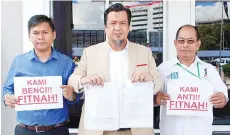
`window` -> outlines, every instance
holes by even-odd
[[[225,58],[226,57],[230,57],[230,51],[225,54],[224,50],[228,51],[227,48],[229,48],[230,43],[229,40],[229,35],[225,34],[230,32],[230,22],[227,18],[227,12],[226,14],[223,6],[223,2],[208,2],[210,1],[202,2],[198,2],[197,0],[196,5],[196,25],[199,31],[201,38],[202,46],[201,44],[200,52],[204,52],[206,54],[202,56],[202,59],[208,62],[212,63],[215,58],[219,58],[220,50],[221,52],[221,57]],[[230,123],[230,104],[228,101],[228,104],[222,109],[218,109],[214,108],[213,112],[214,118],[213,125],[229,125]],[[230,78],[225,76],[227,84],[229,81],[230,83]],[[221,63],[224,63],[224,59],[221,59]],[[227,2],[229,9],[230,2]],[[228,87],[229,89],[228,91],[230,95],[230,87]],[[223,30],[221,35],[221,26]],[[222,10],[223,12],[223,17],[222,14]],[[211,53],[208,52],[213,52]]]
[[[230,64],[230,60],[227,60],[226,63]]]
[[[142,31],[144,30],[141,31],[137,32],[139,31],[135,32],[133,31],[129,32],[129,33],[128,37],[129,41],[140,44],[145,45],[146,45],[147,39],[147,35],[146,31]]]

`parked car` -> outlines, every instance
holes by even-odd
[[[220,65],[222,66],[226,64],[230,64],[230,58],[221,58],[221,61],[220,58],[215,59],[214,61],[219,63],[220,60]]]

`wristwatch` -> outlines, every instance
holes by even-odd
[[[73,92],[69,99],[71,102],[74,98],[74,92]]]

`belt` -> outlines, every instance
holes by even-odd
[[[116,131],[126,131],[131,130],[131,128],[120,128]]]
[[[20,123],[19,125],[18,123],[19,126],[24,128],[38,132],[46,132],[55,128],[57,128],[65,125],[65,123],[62,123],[49,126],[39,126],[37,125],[31,126]]]

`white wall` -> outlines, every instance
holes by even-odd
[[[20,1],[2,1],[1,6],[1,58],[1,84],[5,83],[6,76],[12,61],[15,56],[23,52],[23,46],[22,44],[23,42],[22,27],[22,2]],[[15,111],[12,109],[8,108],[4,106],[2,100],[1,102],[1,131],[1,135],[14,135],[14,129],[16,125],[16,118]]]
[[[51,1],[47,0],[36,0],[36,2],[33,0],[23,0],[22,5],[23,3],[22,15],[23,13],[23,25],[22,23],[23,31],[23,52],[27,52],[34,48],[31,42],[29,41],[28,36],[28,32],[27,25],[30,18],[34,15],[38,14],[42,14],[46,15],[50,17],[51,13],[51,7],[50,5]]]
[[[189,1],[188,0],[184,1],[174,0],[176,1],[165,1],[167,0],[163,1],[163,60],[169,60],[175,57],[176,55],[176,51],[174,45],[174,40],[176,35],[177,29],[181,26],[186,24],[190,24],[195,25],[195,0]]]

